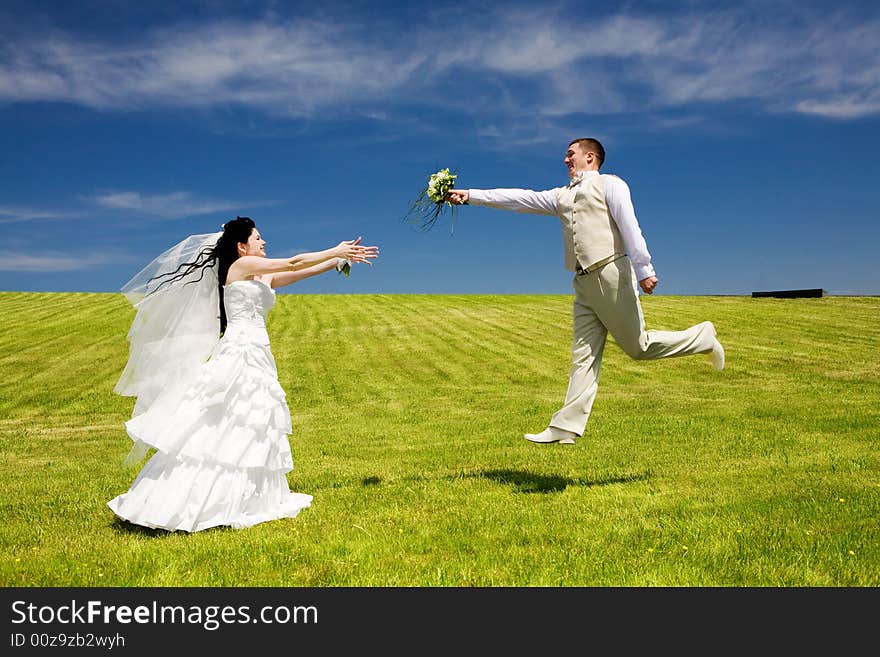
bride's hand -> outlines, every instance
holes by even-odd
[[[373,264],[368,260],[378,258],[378,246],[361,246],[362,237],[359,237],[354,240],[343,241],[336,247],[340,258],[353,262],[357,262]]]

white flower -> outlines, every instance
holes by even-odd
[[[411,206],[405,217],[405,221],[416,223],[423,230],[429,230],[441,215],[448,211],[451,220],[454,215],[456,207],[447,199],[449,193],[453,188],[457,175],[450,172],[449,168],[443,168],[429,175],[427,183]]]
[[[454,181],[457,175],[451,173],[447,167],[436,172],[430,176],[426,192],[431,201],[438,203],[444,202],[449,191],[454,185]]]

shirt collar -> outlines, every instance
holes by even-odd
[[[577,185],[584,179],[588,177],[592,177],[594,175],[598,175],[600,171],[594,170],[582,170],[575,172],[575,175],[569,180],[568,187],[571,188]]]

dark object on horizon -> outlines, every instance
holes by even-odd
[[[772,291],[752,292],[752,298],[761,297],[788,298],[819,298],[824,296],[824,289],[818,289],[783,290],[781,291]]]

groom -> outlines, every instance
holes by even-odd
[[[446,198],[455,205],[470,204],[523,212],[558,216],[561,220],[566,269],[574,272],[573,340],[572,359],[568,389],[563,406],[552,416],[548,427],[538,434],[525,434],[526,439],[536,443],[575,444],[575,438],[583,434],[597,392],[601,361],[608,332],[630,358],[647,360],[696,354],[707,354],[718,371],[724,368],[724,352],[711,322],[706,321],[681,331],[646,331],[637,289],[652,294],[658,282],[645,241],[635,215],[628,186],[620,177],[598,173],[605,158],[604,147],[594,138],[580,138],[570,142],[564,160],[571,181],[565,186],[543,191],[519,189],[451,190]]]

